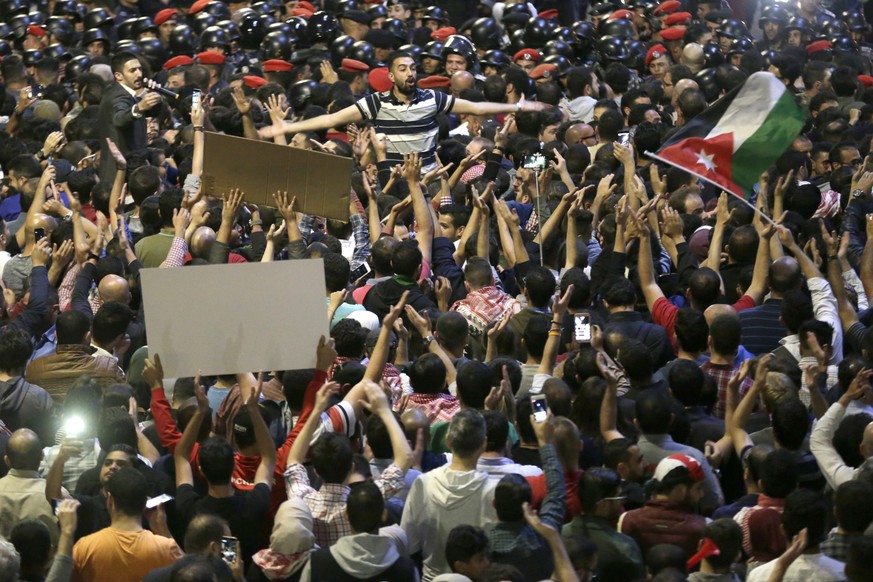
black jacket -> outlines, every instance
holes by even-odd
[[[132,110],[138,99],[131,95],[124,86],[116,82],[105,92],[101,101],[98,121],[101,149],[101,164],[99,173],[101,181],[111,184],[114,179],[116,168],[114,159],[109,152],[106,142],[106,138],[110,138],[118,147],[122,154],[146,148],[147,142],[147,129],[145,116],[134,117]]]

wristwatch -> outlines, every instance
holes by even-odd
[[[429,347],[429,346],[435,339],[435,335],[431,334],[424,338],[424,341],[425,347]]]

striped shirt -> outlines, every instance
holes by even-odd
[[[374,121],[377,132],[385,134],[388,138],[387,161],[393,164],[402,163],[404,154],[417,153],[421,155],[423,168],[436,163],[435,155],[439,130],[436,116],[441,113],[451,113],[456,98],[447,94],[431,90],[417,89],[408,105],[397,99],[392,90],[381,93],[373,93],[357,101],[356,105],[365,119]]]
[[[742,329],[742,336],[743,346],[754,355],[761,355],[771,352],[780,346],[780,339],[790,334],[780,320],[782,303],[782,299],[769,299],[759,306],[742,311],[739,315]]]

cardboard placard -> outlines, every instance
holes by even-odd
[[[315,366],[318,341],[321,335],[329,337],[323,261],[318,259],[262,263],[210,265],[176,268],[151,268],[142,270],[141,277],[150,355],[160,354],[165,376],[169,378],[195,376],[199,368],[206,375],[311,368]]]
[[[246,195],[246,202],[274,207],[273,194],[278,191],[287,191],[290,196],[296,196],[300,210],[306,214],[345,221],[349,220],[349,200],[354,163],[352,159],[334,155],[210,132],[206,132],[202,181],[205,195],[218,196],[235,188],[241,189]]]

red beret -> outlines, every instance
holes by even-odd
[[[178,17],[179,11],[170,7],[169,9],[164,9],[158,12],[155,17],[153,21],[155,25],[159,26],[163,24],[169,20]]]
[[[345,71],[354,73],[357,72],[365,72],[370,70],[370,67],[365,63],[358,60],[347,58],[342,59],[340,69]]]
[[[293,65],[283,60],[277,59],[271,59],[263,62],[263,72],[271,72],[290,71],[293,69]]]
[[[226,59],[225,55],[215,52],[209,51],[205,51],[196,55],[195,58],[199,64],[206,65],[222,65],[225,63]]]
[[[617,10],[608,16],[606,20],[610,20],[623,19],[632,20],[633,16],[632,12],[626,9],[620,9],[622,10]]]
[[[808,54],[812,54],[818,52],[830,50],[832,46],[831,42],[827,40],[822,40],[810,43],[806,48]]]
[[[419,81],[419,86],[423,89],[443,88],[447,88],[451,86],[451,80],[447,77],[433,75],[435,76],[429,76],[424,78]]]
[[[369,83],[372,89],[377,92],[383,92],[388,91],[393,87],[393,83],[388,76],[389,73],[387,68],[383,67],[371,70],[368,79]]]
[[[41,26],[35,25],[31,25],[27,27],[27,34],[39,37],[45,37],[47,33]]]
[[[267,80],[261,77],[249,75],[243,77],[243,81],[244,85],[252,89],[257,89],[266,84]]]
[[[307,19],[315,13],[305,8],[296,7],[291,11],[291,15],[295,17],[301,17]]]
[[[681,3],[677,0],[667,0],[656,7],[654,11],[654,15],[665,14],[671,14],[675,12],[681,8]]]
[[[191,15],[197,14],[200,11],[208,4],[213,0],[196,0],[189,9],[188,14]]]
[[[174,68],[182,66],[188,66],[193,64],[194,62],[192,58],[188,56],[184,55],[180,55],[170,59],[163,64],[163,70],[168,71]]]
[[[317,11],[316,7],[311,3],[306,0],[301,0],[296,4],[296,8],[300,8],[308,10],[313,13]]]
[[[678,41],[684,38],[685,31],[685,27],[677,27],[673,27],[667,28],[660,31],[661,38],[667,41]]]
[[[431,33],[431,38],[438,41],[443,42],[450,36],[455,35],[457,32],[454,27],[444,27],[436,30]]]
[[[557,18],[559,14],[557,9],[544,10],[546,11],[539,12],[538,16],[544,19],[549,20]]]
[[[663,45],[659,43],[651,47],[648,51],[645,58],[645,65],[647,66],[654,60],[668,54],[666,49]]]
[[[691,20],[692,16],[689,12],[683,12],[676,12],[669,15],[665,20],[665,25],[669,26],[678,25],[685,25]]]
[[[538,51],[534,49],[522,49],[516,53],[513,57],[513,62],[517,62],[519,60],[529,60],[539,62],[541,57]]]
[[[859,75],[858,78],[862,86],[867,87],[873,87],[873,76],[865,75]]]
[[[531,71],[530,76],[531,79],[537,80],[542,78],[547,79],[553,76],[555,71],[557,67],[553,64],[539,64]]]

